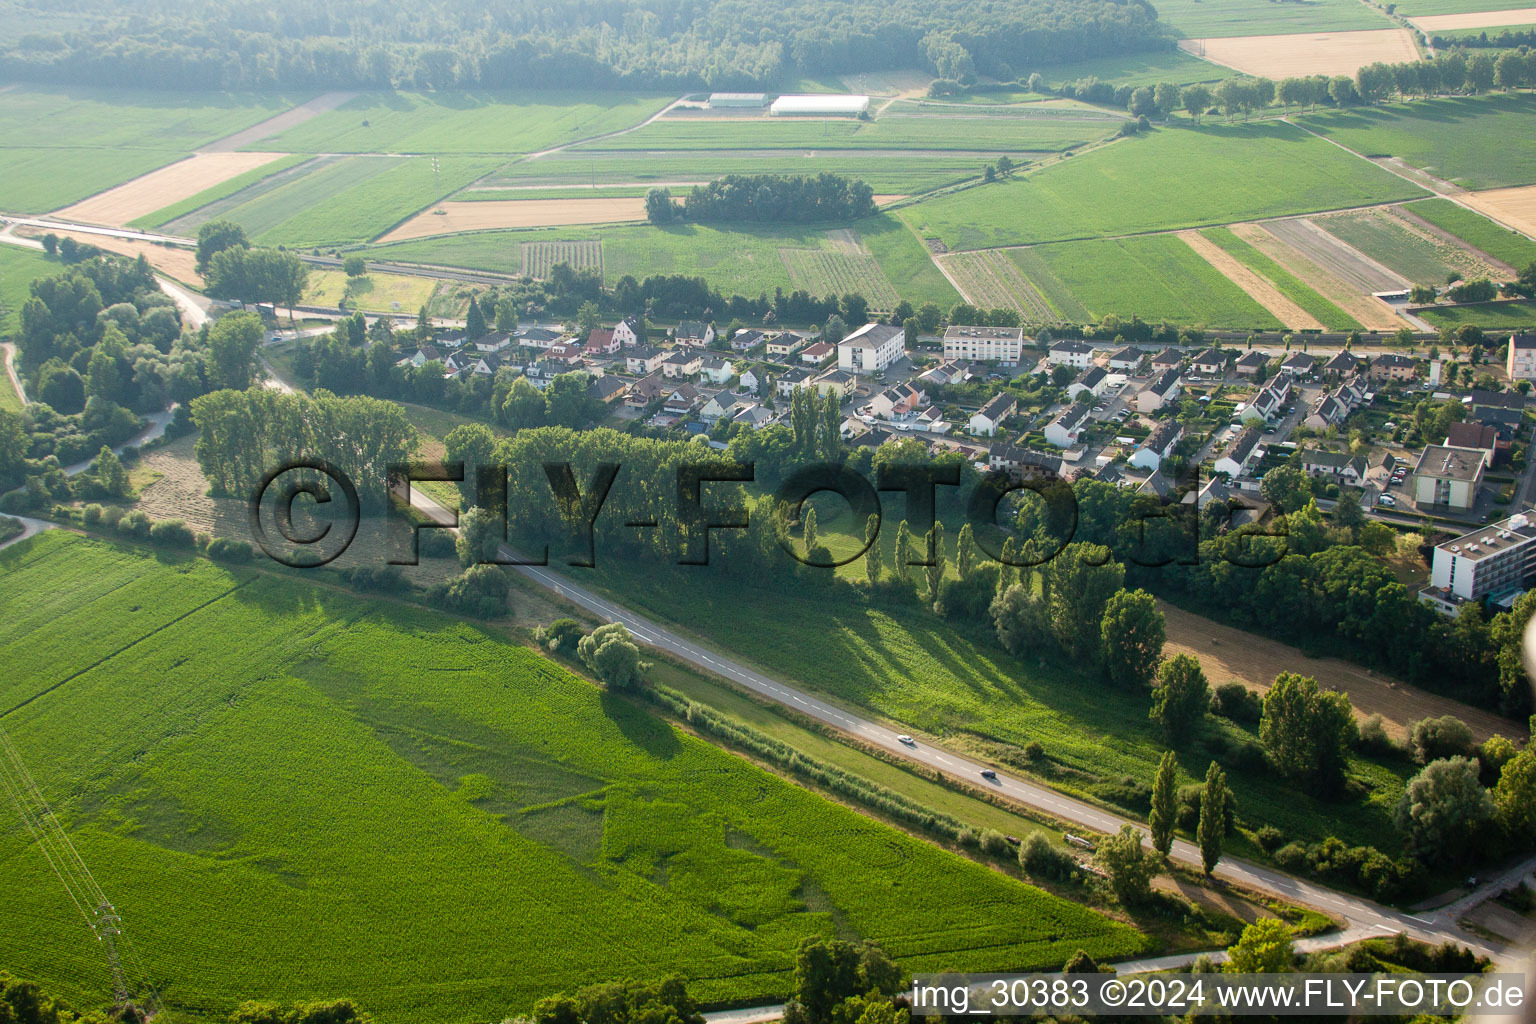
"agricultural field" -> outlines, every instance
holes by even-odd
[[[1406,204],[1402,209],[1448,232],[1487,254],[1518,270],[1536,261],[1536,241],[1497,224],[1483,216],[1448,200],[1436,198]]]
[[[880,940],[909,970],[1057,968],[1079,946],[1100,959],[1133,954],[1146,944],[1135,931],[860,816],[670,727],[636,704],[609,696],[497,633],[394,604],[364,601],[281,576],[225,570],[201,560],[167,561],[102,543],[52,533],[0,555],[0,644],[11,667],[3,689],[7,731],[121,915],[166,1004],[187,1020],[220,1019],[252,993],[287,1002],[347,993],[382,1021],[473,1021],[526,1011],[536,996],[614,977],[682,973],[702,1000],[769,1001],[787,993],[795,944],[805,935],[842,933]],[[105,961],[42,859],[13,830],[0,836],[0,851],[17,883],[0,916],[0,958],[74,1001],[98,1003],[108,996]]]
[[[1536,185],[1465,194],[1462,198],[1464,202],[1489,216],[1518,229],[1528,237],[1536,237]]]
[[[554,266],[564,263],[576,270],[590,270],[603,271],[602,244],[601,240],[589,240],[566,242],[523,242],[520,246],[520,274],[540,280],[547,279]]]
[[[1536,138],[1529,129],[1536,112],[1536,95],[1516,93],[1471,97],[1450,97],[1342,111],[1322,111],[1296,116],[1296,122],[1368,157],[1394,157],[1469,190],[1536,182]]]
[[[125,149],[115,150],[24,147],[0,147],[0,211],[19,214],[40,214],[68,205],[174,162],[184,155],[181,151],[160,149]]]
[[[249,147],[301,153],[524,154],[593,137],[637,125],[664,108],[675,96],[575,90],[521,90],[513,92],[473,91],[365,93],[332,110]]]
[[[336,306],[344,299],[349,308],[369,311],[414,313],[429,302],[439,282],[434,279],[370,271],[367,275],[354,279],[348,278],[342,271],[310,268],[303,301],[305,305]]]
[[[1386,207],[1330,215],[1312,219],[1315,223],[1368,257],[1377,261],[1410,282],[1442,285],[1453,270],[1469,279],[1497,276],[1496,269],[1459,246],[1415,229],[1407,220],[1393,215]]]
[[[796,288],[823,295],[829,291],[839,294],[857,293],[867,298],[872,309],[886,311],[893,309],[900,300],[894,288],[884,275],[879,265],[867,251],[856,247],[835,250],[787,248],[780,248],[780,255]]]
[[[1225,227],[1205,229],[1200,234],[1251,270],[1273,284],[1286,298],[1327,329],[1334,331],[1347,331],[1360,329],[1363,325],[1272,259]]]
[[[1220,37],[1390,29],[1394,24],[1385,14],[1355,0],[1321,0],[1309,3],[1276,3],[1269,0],[1166,0],[1157,6],[1159,19],[1172,26],[1176,34],[1184,38]]]
[[[1453,327],[1470,324],[1492,331],[1536,330],[1536,301],[1513,302],[1439,308],[1425,310],[1416,314],[1437,328]]]
[[[964,190],[902,209],[898,214],[923,237],[940,239],[951,250],[1089,238],[1178,228],[1211,226],[1262,217],[1332,209],[1424,196],[1421,189],[1288,124],[1269,122],[1158,129],[1146,137],[1128,139],[1024,175],[1023,179]]]
[[[544,187],[536,186],[515,186],[503,185],[482,187],[482,182],[476,182],[467,189],[456,193],[452,196],[451,202],[503,202],[511,200],[535,200],[586,198],[643,198],[653,186],[646,184],[606,186],[573,185]]]
[[[1524,32],[1536,29],[1536,23],[1527,23],[1502,25],[1495,28],[1478,28],[1444,29],[1435,30],[1431,35],[1457,41],[1483,36],[1496,37],[1506,29],[1513,32]]]
[[[1233,70],[1195,57],[1179,49],[1136,53],[1050,66],[1038,69],[1047,82],[1055,86],[1091,77],[1120,86],[1149,86],[1164,82],[1182,85],[1200,82],[1214,82],[1233,76]]]
[[[1270,34],[1227,38],[1213,38],[1181,41],[1180,46],[1202,57],[1250,75],[1280,79],[1310,75],[1353,76],[1360,67],[1374,63],[1398,63],[1418,60],[1419,55],[1411,34],[1406,29],[1392,28],[1320,34],[1274,35]]]
[[[1030,116],[1026,108],[1005,116],[981,113],[911,114],[884,114],[873,121],[803,118],[735,118],[731,119],[665,118],[623,135],[577,148],[572,152],[644,150],[862,149],[866,148],[948,150],[990,153],[1056,152],[1109,136],[1118,126],[1118,120],[1086,114],[1078,118],[1061,112],[1043,116]]]
[[[444,202],[436,204],[397,226],[379,239],[381,243],[424,237],[475,231],[582,224],[599,224],[646,220],[645,206],[643,198],[586,198],[526,199],[514,196],[493,202]]]
[[[943,267],[957,282],[966,301],[982,309],[1010,308],[1018,311],[1027,323],[1038,325],[1066,320],[1047,300],[1031,279],[1025,277],[1019,265],[1010,258],[1010,250],[993,249],[961,252],[937,257]],[[1084,310],[1084,321],[1089,318]]]
[[[1283,326],[1278,319],[1194,251],[1189,244],[1177,236],[1165,234],[1040,246],[1035,251],[1046,265],[1097,321],[1110,314],[1126,318],[1134,315],[1151,322],[1165,321],[1178,324],[1199,324],[1224,327],[1274,329]]]
[[[232,179],[257,173],[263,167],[285,158],[286,154],[264,153],[219,152],[198,154],[57,211],[61,219],[109,226],[122,226],[137,218],[153,213],[169,203],[220,185]]]
[[[1519,18],[1527,22],[1536,22],[1536,10],[1531,7],[1530,0],[1409,0],[1397,6],[1397,12],[1419,23],[1427,21],[1429,25],[1446,24],[1433,19],[1455,17],[1478,23],[1477,27],[1512,24],[1512,19]]]
[[[308,162],[314,158],[304,155],[287,155],[258,166],[130,221],[128,225],[146,230],[160,228],[201,211],[211,205]]]
[[[0,336],[6,336],[19,328],[21,307],[30,296],[30,285],[33,280],[62,272],[64,268],[60,261],[48,258],[43,252],[10,244],[0,244]],[[0,391],[9,390],[9,382],[0,378]]]

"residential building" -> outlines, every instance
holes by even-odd
[[[1487,460],[1486,453],[1479,449],[1468,449],[1439,445],[1426,445],[1414,470],[1414,494],[1417,505],[1434,505],[1465,512],[1474,507]]]
[[[1258,426],[1247,426],[1230,441],[1220,457],[1216,459],[1213,467],[1216,473],[1224,474],[1230,479],[1234,480],[1246,474],[1251,464],[1261,455],[1260,444],[1262,432]]]
[[[792,332],[783,332],[767,339],[765,346],[766,353],[769,357],[780,358],[786,358],[795,352],[805,341],[802,337]]]
[[[1145,386],[1135,397],[1137,412],[1152,413],[1177,400],[1181,392],[1180,373],[1176,366],[1165,370]]]
[[[1138,368],[1147,354],[1137,346],[1128,346],[1112,352],[1108,357],[1107,364],[1108,370],[1131,372]]]
[[[1322,370],[1325,374],[1337,376],[1355,375],[1359,369],[1359,360],[1347,350],[1342,350],[1335,354],[1323,364]]]
[[[946,361],[925,371],[916,378],[927,386],[940,386],[962,382],[971,377],[967,364],[951,361]]]
[[[696,321],[684,320],[673,330],[673,338],[678,345],[695,348],[704,348],[713,343],[716,337],[716,331],[712,324]]]
[[[1068,448],[1074,445],[1087,425],[1089,406],[1082,403],[1073,403],[1057,415],[1044,429],[1044,434],[1047,441],[1055,447]]]
[[[583,350],[584,346],[573,341],[569,341],[556,344],[545,350],[544,359],[570,366],[580,362],[584,355]]]
[[[1527,510],[1437,545],[1432,554],[1430,584],[1419,592],[1420,599],[1444,614],[1455,615],[1463,602],[1486,601],[1495,607],[1507,606],[1536,579],[1536,510]]]
[[[802,363],[814,366],[818,366],[837,351],[834,345],[828,342],[818,342],[808,346],[800,351],[800,358]]]
[[[1494,391],[1474,388],[1470,393],[1469,411],[1478,416],[1489,410],[1507,410],[1522,412],[1526,401],[1525,396],[1516,392]]]
[[[1282,372],[1277,374],[1244,408],[1238,415],[1241,421],[1245,423],[1260,421],[1268,422],[1280,416],[1292,397],[1293,388],[1290,375]]]
[[[666,399],[662,409],[665,414],[673,416],[683,416],[693,411],[700,401],[699,392],[690,384],[685,383],[674,389]]]
[[[871,373],[882,371],[905,356],[903,327],[895,325],[868,323],[847,336],[837,344],[838,368],[844,371]]]
[[[887,420],[906,420],[914,418],[927,402],[926,393],[916,387],[909,384],[892,386],[874,395],[866,407],[868,414]]]
[[[1363,483],[1368,465],[1366,457],[1310,447],[1301,453],[1301,470],[1312,478],[1358,487]]]
[[[1234,368],[1239,375],[1252,379],[1258,377],[1270,360],[1269,356],[1262,352],[1249,350],[1237,359]]]
[[[1085,393],[1091,398],[1098,398],[1108,385],[1108,374],[1104,368],[1094,365],[1085,370],[1068,386],[1067,391],[1069,397],[1075,399],[1081,398]]]
[[[1374,380],[1390,380],[1405,381],[1414,379],[1417,374],[1417,361],[1401,353],[1384,353],[1371,357],[1369,368],[1369,377]]]
[[[1003,392],[996,395],[974,414],[970,418],[968,426],[971,433],[989,436],[995,435],[1007,419],[1017,412],[1017,402],[1013,395]]]
[[[613,375],[604,375],[594,378],[590,383],[588,389],[589,394],[605,403],[610,404],[623,398],[628,390],[628,383]]]
[[[702,356],[697,350],[680,348],[673,351],[662,361],[662,370],[667,377],[674,378],[688,378],[700,373],[702,364]]]
[[[758,366],[744,370],[740,375],[738,382],[740,390],[753,395],[757,395],[766,375]]]
[[[732,337],[730,343],[732,351],[740,353],[748,352],[762,344],[767,336],[762,331],[753,329],[740,329]]]
[[[642,409],[670,394],[670,386],[661,374],[653,372],[630,385],[624,400],[626,405]]]
[[[1213,347],[1205,350],[1193,357],[1190,362],[1191,368],[1197,373],[1203,376],[1224,376],[1227,362],[1226,354]]]
[[[395,365],[403,365],[408,364],[418,368],[428,362],[435,360],[441,362],[445,359],[444,353],[431,344],[419,346],[413,354],[403,357],[397,361]]]
[[[630,315],[613,327],[614,338],[624,347],[630,347],[640,344],[641,337],[644,332],[644,325],[635,317]]]
[[[545,350],[562,341],[565,337],[562,333],[545,328],[535,326],[517,329],[513,334],[520,345],[530,348],[541,350]]]
[[[1506,361],[1506,373],[1513,380],[1536,380],[1536,334],[1522,332],[1513,334],[1509,337]]]
[[[503,351],[512,345],[512,335],[507,332],[491,332],[474,340],[473,344],[476,350],[482,353],[494,353]]]
[[[644,346],[638,346],[631,349],[625,353],[626,370],[630,373],[640,375],[649,374],[661,368],[669,352]]]
[[[1078,369],[1086,369],[1090,364],[1094,349],[1092,345],[1080,341],[1060,340],[1051,342],[1046,359],[1051,365],[1066,365]]]
[[[1485,451],[1488,465],[1493,465],[1499,446],[1498,432],[1492,427],[1478,422],[1459,422],[1448,425],[1445,446],[1451,447],[1477,449]]]
[[[1213,501],[1221,503],[1229,502],[1232,498],[1232,491],[1223,481],[1215,477],[1207,479],[1198,492],[1192,490],[1186,493],[1181,500],[1181,504],[1193,504],[1198,509],[1202,510]]]
[[[1137,448],[1128,461],[1131,465],[1148,470],[1157,470],[1164,459],[1171,455],[1177,444],[1184,434],[1183,426],[1175,420],[1170,419],[1159,424],[1142,444]]]
[[[992,471],[1006,473],[1017,480],[1026,477],[1041,477],[1052,480],[1060,476],[1062,462],[1059,457],[1008,444],[998,443],[990,446],[987,455],[988,468]]]
[[[732,423],[743,423],[756,431],[771,424],[775,418],[774,413],[758,403],[754,402],[742,403],[738,401],[738,410],[732,418]]]
[[[810,386],[812,371],[800,367],[796,367],[787,370],[776,377],[775,388],[777,394],[782,397],[788,397],[798,388]]]
[[[1305,376],[1313,372],[1318,362],[1317,358],[1305,352],[1293,352],[1282,361],[1280,369],[1297,376]]]
[[[809,386],[816,388],[823,395],[834,391],[842,398],[846,398],[851,395],[857,384],[857,374],[837,368],[829,368],[813,379]]]
[[[1183,354],[1180,350],[1173,348],[1166,348],[1151,358],[1151,368],[1154,373],[1162,373],[1171,369],[1176,370],[1183,366]]]
[[[948,327],[943,338],[943,355],[946,360],[964,359],[996,362],[1006,366],[1016,366],[1021,358],[1024,335],[1023,329],[1017,327],[957,326]]]
[[[734,363],[729,359],[721,357],[707,355],[700,358],[700,370],[709,381],[714,384],[726,384],[735,373]]]
[[[707,424],[712,424],[722,418],[735,415],[738,410],[738,404],[744,407],[746,403],[739,403],[735,397],[726,391],[720,391],[711,393],[700,392],[701,402],[698,413],[699,418]]]
[[[620,341],[616,338],[612,329],[594,328],[590,332],[585,347],[586,354],[590,356],[603,355],[611,355],[619,351],[621,347]]]

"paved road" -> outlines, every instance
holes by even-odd
[[[9,540],[0,543],[0,550],[7,548],[41,532],[56,528],[56,524],[43,520],[20,516],[6,516],[18,520],[23,524],[23,532]]]
[[[513,568],[527,578],[606,621],[623,623],[638,640],[862,740],[971,785],[990,786],[1000,795],[1073,825],[1110,834],[1129,822],[1146,831],[1142,824],[1002,771],[990,782],[979,775],[987,765],[927,742],[907,744],[897,739],[901,732],[766,675],[614,603],[544,567],[519,565]],[[1349,934],[1392,934],[1400,931],[1431,942],[1451,940],[1491,955],[1498,950],[1476,936],[1465,933],[1443,913],[1424,917],[1407,914],[1271,869],[1228,856],[1218,865],[1215,875],[1218,879],[1279,897],[1288,902],[1312,907],[1345,921]],[[412,491],[412,504],[439,523],[453,523],[454,514],[420,492]],[[1200,866],[1198,846],[1176,839],[1170,856],[1185,866]],[[1528,872],[1536,866],[1535,856],[1519,869]],[[504,558],[519,557],[504,547]]]

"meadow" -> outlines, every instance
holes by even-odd
[[[363,93],[339,107],[246,148],[308,153],[521,154],[562,145],[636,125],[662,109],[674,96],[576,90],[462,91]]]
[[[1022,112],[1004,116],[962,112],[945,114],[885,114],[872,121],[833,119],[758,118],[721,120],[663,119],[622,135],[577,148],[576,152],[638,150],[860,149],[865,148],[951,150],[990,152],[1052,152],[1069,149],[1110,135],[1120,121],[1102,116],[1027,116]]]
[[[145,229],[156,229],[201,210],[209,205],[233,196],[242,191],[308,162],[312,157],[297,154],[283,157],[226,180],[154,212],[129,222],[129,226]]]
[[[346,299],[349,308],[374,311],[414,313],[430,301],[439,282],[429,278],[383,273],[372,271],[359,279],[349,279],[342,271],[311,268],[303,301],[307,305],[336,306],[340,300]]]
[[[6,336],[19,328],[21,308],[30,296],[30,285],[33,280],[61,272],[64,268],[58,260],[47,258],[43,252],[8,244],[0,244],[0,337]],[[9,381],[0,381],[0,392],[9,390]]]
[[[1429,309],[1416,314],[1437,328],[1446,327],[1458,327],[1464,324],[1471,324],[1491,331],[1536,330],[1536,302],[1525,301],[1486,304]]]
[[[1421,189],[1288,124],[1269,122],[1157,129],[1150,136],[1126,139],[1024,175],[1020,179],[960,191],[902,209],[899,214],[923,236],[940,238],[951,250],[1090,238],[1176,228],[1219,225],[1252,218],[1332,209],[1423,196]]]
[[[1334,31],[1383,29],[1395,27],[1385,14],[1355,0],[1318,0],[1306,3],[1277,3],[1270,0],[1165,0],[1156,6],[1160,20],[1172,26],[1178,36],[1189,38],[1224,37]]]
[[[1147,321],[1243,328],[1278,329],[1280,322],[1178,237],[1166,234],[1038,246],[1035,253],[1097,321],[1110,313],[1125,318],[1138,316]]]
[[[1536,97],[1524,92],[1473,97],[1450,97],[1342,111],[1323,111],[1297,116],[1297,123],[1328,136],[1341,144],[1368,156],[1393,156],[1465,188],[1476,189],[1536,183],[1536,138],[1529,128],[1536,111]]]
[[[1536,242],[1500,225],[1477,213],[1444,199],[1434,198],[1407,204],[1404,209],[1465,241],[1493,257],[1519,270],[1536,261]]]
[[[1132,954],[1146,945],[1135,931],[838,806],[671,727],[635,703],[603,693],[530,650],[490,631],[416,609],[356,599],[297,579],[159,558],[55,533],[0,554],[0,648],[19,675],[5,682],[6,729],[124,920],[134,946],[178,1019],[215,1020],[253,994],[278,1002],[350,995],[382,1022],[492,1020],[527,1010],[535,997],[602,980],[680,972],[703,1000],[771,1001],[787,994],[796,942],[817,933],[880,940],[909,970],[1058,968],[1080,946],[1099,958]],[[14,886],[0,914],[0,956],[9,967],[87,1005],[107,998],[106,963],[41,857],[12,829],[0,841]]]
[[[1271,282],[1285,295],[1330,330],[1341,331],[1360,330],[1362,325],[1334,304],[1226,227],[1205,229],[1201,234],[1246,266]]]

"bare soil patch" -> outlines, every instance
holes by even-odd
[[[1398,63],[1415,61],[1420,58],[1407,29],[1374,30],[1182,40],[1178,46],[1193,54],[1251,75],[1282,79],[1288,77],[1323,74],[1352,76],[1361,67],[1375,62]]]
[[[1247,295],[1276,316],[1286,327],[1294,329],[1323,329],[1324,325],[1278,289],[1272,282],[1260,275],[1196,231],[1179,231],[1178,236],[1213,267],[1244,291]]]
[[[1260,693],[1268,691],[1278,673],[1290,671],[1313,677],[1325,688],[1346,693],[1360,718],[1381,713],[1389,731],[1401,738],[1409,725],[1420,718],[1451,714],[1466,721],[1479,741],[1496,733],[1511,737],[1520,735],[1524,728],[1519,723],[1451,699],[1429,693],[1336,658],[1313,658],[1299,649],[1209,619],[1160,601],[1159,607],[1165,615],[1167,638],[1164,656],[1182,653],[1197,656],[1212,687],[1235,680]]]
[[[182,283],[201,289],[203,285],[203,279],[196,269],[195,253],[189,249],[162,245],[151,242],[83,232],[35,227],[22,229],[23,234],[40,238],[51,232],[60,238],[69,237],[80,243],[93,245],[100,249],[132,257],[143,255],[154,269]]]
[[[241,174],[282,158],[288,154],[267,152],[200,153],[90,197],[57,212],[60,217],[75,221],[108,226],[122,226],[137,218],[159,210]]]
[[[644,199],[639,197],[605,198],[447,202],[441,203],[413,217],[377,240],[387,242],[468,231],[641,221],[645,219]]]
[[[1474,28],[1490,28],[1531,24],[1536,22],[1536,6],[1519,9],[1426,16],[1407,19],[1421,30],[1429,32]]]
[[[1536,238],[1536,185],[1467,193],[1460,197],[1463,202],[1496,220],[1528,236]]]
[[[1279,264],[1358,321],[1370,330],[1393,330],[1402,323],[1389,307],[1357,287],[1353,287],[1336,275],[1312,260],[1270,231],[1267,225],[1248,223],[1231,225],[1233,232]]]
[[[261,140],[277,135],[320,114],[335,109],[354,97],[358,93],[347,91],[338,91],[323,94],[309,101],[248,128],[207,145],[200,152],[210,153],[231,151],[255,144]]]

